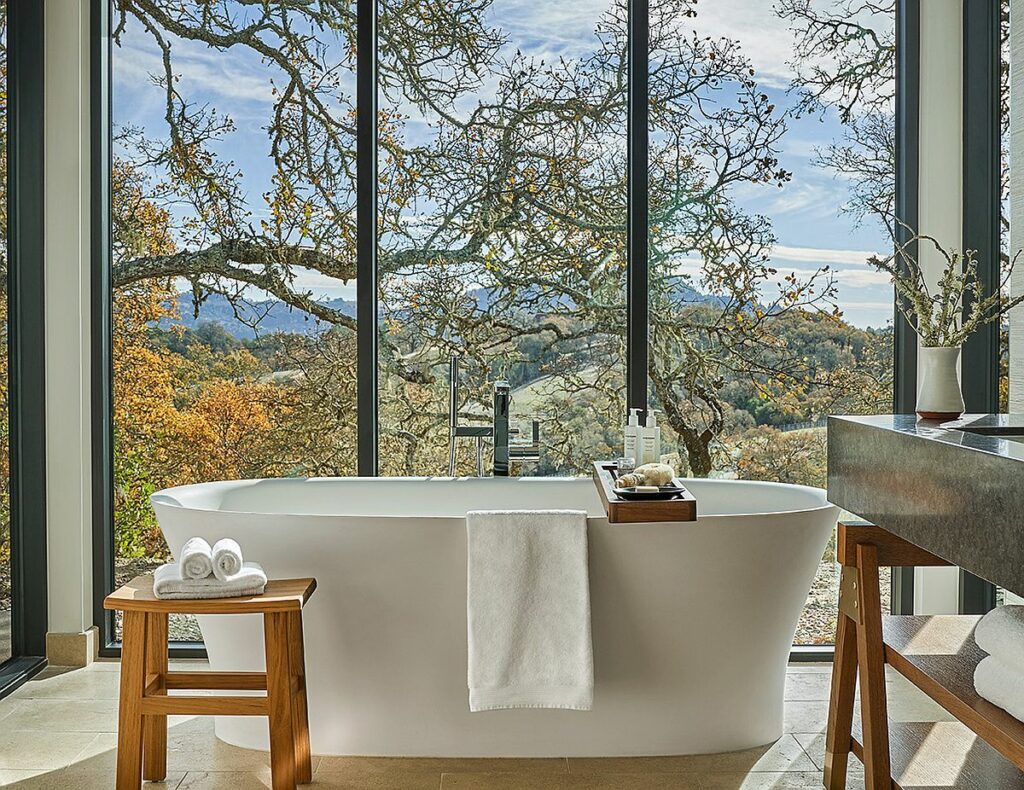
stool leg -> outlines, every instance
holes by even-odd
[[[288,613],[276,612],[266,612],[264,619],[268,696],[272,784],[273,790],[296,790],[296,772],[295,741],[293,733],[293,713],[289,651]]]
[[[139,790],[141,783],[143,740],[143,725],[141,711],[141,701],[144,690],[146,658],[146,614],[140,611],[125,611],[122,644],[116,781],[116,790]]]
[[[859,664],[865,776],[865,790],[888,790],[892,788],[885,677],[885,663],[879,586],[877,546],[865,543],[857,545],[858,591],[862,623],[857,629],[858,660]]]
[[[297,784],[307,784],[312,782],[312,770],[309,734],[307,697],[305,673],[303,629],[301,610],[288,614],[289,634],[289,653],[290,673],[297,681],[297,688],[293,698],[293,733],[295,741],[296,778]]]
[[[824,785],[827,790],[845,790],[852,733],[852,725],[856,693],[857,663],[856,626],[852,619],[841,611],[838,615],[826,740],[824,771]]]
[[[144,721],[143,778],[149,781],[161,781],[166,778],[167,748],[167,715],[146,715]],[[156,675],[161,679],[156,693],[166,694],[166,677],[168,669],[168,615],[164,613],[147,613],[146,685],[149,684],[151,676]]]

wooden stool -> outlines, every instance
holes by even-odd
[[[105,598],[104,609],[124,611],[118,734],[116,790],[138,790],[143,779],[159,782],[166,777],[167,715],[263,715],[269,717],[272,790],[288,790],[312,781],[301,609],[316,588],[315,579],[271,580],[261,596],[216,599],[162,600],[154,596],[152,576],[140,576]],[[258,614],[263,614],[267,672],[168,672],[168,614]],[[168,690],[264,690],[267,696],[168,696]]]

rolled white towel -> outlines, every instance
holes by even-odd
[[[184,580],[191,579],[203,579],[213,574],[213,554],[210,544],[204,539],[200,537],[191,537],[184,543],[178,558],[178,563],[180,578]]]
[[[982,698],[1006,711],[1017,719],[1024,720],[1024,674],[996,657],[990,655],[982,660],[976,668],[974,677],[975,689]]]
[[[211,576],[201,579],[182,579],[176,562],[160,566],[154,573],[154,594],[161,599],[205,599],[238,597],[263,594],[268,578],[258,563],[245,563],[240,572],[223,581]]]
[[[223,581],[237,574],[242,570],[244,563],[241,549],[238,543],[230,538],[222,538],[215,543],[212,549],[212,564],[213,574],[219,579]]]
[[[975,641],[982,650],[998,659],[1009,667],[1016,670],[1024,677],[1024,606],[1014,605],[998,607],[987,614],[979,621],[974,634]]]

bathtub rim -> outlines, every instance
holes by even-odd
[[[465,514],[437,515],[425,516],[412,513],[384,513],[368,515],[358,515],[350,513],[277,513],[259,510],[228,509],[213,505],[182,502],[178,496],[202,490],[241,488],[260,483],[280,484],[310,481],[340,482],[349,481],[376,485],[394,481],[427,483],[428,482],[447,482],[492,481],[498,479],[490,477],[409,476],[379,477],[340,476],[306,477],[249,478],[234,480],[220,480],[180,485],[158,490],[148,497],[155,510],[158,506],[207,513],[248,516],[281,516],[314,519],[331,519],[350,518],[384,520],[416,518],[426,520],[463,520]],[[699,484],[764,486],[784,490],[797,490],[817,497],[821,500],[816,506],[775,510],[763,510],[746,513],[723,513],[701,514],[698,498],[698,523],[719,519],[782,517],[814,514],[830,509],[839,509],[827,499],[827,489],[799,484],[770,481],[742,480],[710,478],[681,478],[685,484],[691,481]],[[589,477],[552,476],[548,477],[513,477],[508,480],[579,484],[584,481],[593,484]],[[606,515],[592,516],[588,514],[588,520],[607,521]],[[665,522],[682,524],[697,522]]]

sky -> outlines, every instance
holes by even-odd
[[[841,136],[841,126],[832,115],[791,119],[781,147],[780,165],[794,175],[783,188],[754,184],[733,194],[744,209],[771,217],[777,240],[771,259],[781,276],[791,272],[809,274],[825,263],[833,268],[839,288],[838,303],[848,321],[859,326],[884,326],[892,320],[892,291],[887,279],[866,265],[867,256],[885,250],[885,237],[877,226],[858,227],[841,209],[849,197],[848,186],[838,177],[813,165],[814,150]],[[197,44],[175,41],[172,49],[181,92],[198,103],[208,103],[231,116],[237,127],[225,149],[245,174],[245,183],[253,207],[262,208],[261,194],[270,185],[265,126],[271,105],[267,71],[255,56],[220,53]],[[756,70],[756,78],[778,108],[792,107],[796,98],[790,94],[792,35],[772,11],[769,0],[700,0],[692,27],[703,34],[737,40]],[[529,0],[494,0],[489,21],[508,35],[508,48],[551,60],[557,56],[572,57],[594,48],[593,23],[608,7],[608,0],[576,0],[564,2]],[[128,28],[120,48],[114,49],[114,124],[140,126],[153,136],[164,134],[162,93],[149,76],[159,70],[159,53],[151,39],[136,25]],[[354,283],[344,284],[311,271],[300,276],[298,286],[311,289],[316,296],[354,298]]]

